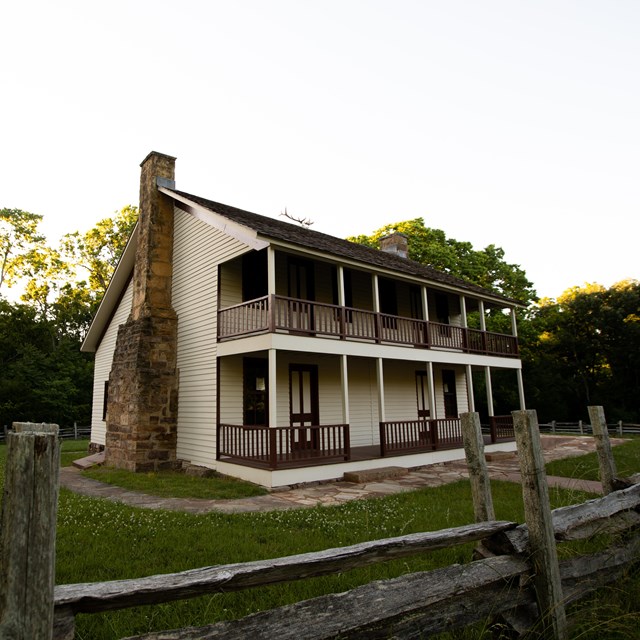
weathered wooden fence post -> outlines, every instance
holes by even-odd
[[[611,446],[603,406],[589,406],[588,410],[596,445],[596,449],[598,457],[600,473],[603,491],[605,495],[615,491],[614,487],[616,475],[616,468]]]
[[[59,477],[60,451],[57,425],[13,423],[14,432],[7,435],[7,455],[0,535],[0,637],[15,640],[50,640],[53,632],[53,598],[55,578],[55,534]]]
[[[525,518],[528,529],[534,573],[534,582],[539,612],[544,629],[556,640],[567,640],[568,630],[551,511],[540,436],[536,411],[524,410],[512,412],[522,480]]]
[[[470,476],[475,521],[479,522],[495,520],[495,516],[490,485],[490,481],[484,451],[484,444],[481,431],[480,417],[477,412],[461,413],[462,432],[465,454]]]

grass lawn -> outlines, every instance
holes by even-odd
[[[586,455],[559,460],[548,463],[545,468],[548,475],[577,478],[596,481],[600,480],[597,454],[593,452]],[[623,444],[612,447],[618,477],[625,477],[640,472],[640,437],[633,437]]]
[[[241,498],[268,494],[267,490],[257,485],[233,478],[221,476],[202,478],[190,476],[183,473],[168,471],[141,473],[133,473],[107,467],[95,467],[82,472],[86,476],[107,483],[116,485],[131,490],[162,497],[221,499]]]
[[[336,507],[322,507],[250,514],[219,514],[197,515],[138,509],[61,490],[58,513],[57,561],[57,583],[101,581],[180,571],[205,566],[269,558],[346,545],[368,540],[467,524],[474,520],[468,481],[391,496],[382,499],[358,500]],[[339,592],[373,580],[471,560],[471,544],[329,576],[236,593],[217,594],[192,600],[101,614],[77,616],[77,639],[109,640],[151,631],[206,624],[219,620],[241,617],[249,613],[331,592]],[[631,592],[629,597],[599,595],[596,605],[585,607],[581,616],[582,640],[635,637],[628,630],[640,627],[637,609],[640,598],[640,579],[624,587]],[[505,482],[491,482],[497,518],[518,521],[524,520],[520,485]],[[551,489],[552,507],[579,502],[591,497],[584,494]],[[486,637],[481,626],[446,637],[474,640]],[[608,635],[613,619],[626,630],[627,635]],[[596,626],[603,621],[593,616],[604,608],[608,626],[604,631]],[[0,445],[0,468],[7,448]],[[73,445],[65,441],[63,448],[69,454]]]

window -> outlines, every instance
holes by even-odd
[[[103,405],[102,420],[106,422],[107,414],[107,410],[109,390],[109,382],[105,380],[104,385]]]
[[[456,419],[459,417],[458,412],[456,382],[456,374],[454,370],[443,370],[442,373],[443,391],[445,414],[445,418],[450,419]]]
[[[246,357],[243,361],[243,424],[246,426],[266,426],[268,422],[268,361],[265,359],[253,358]]]

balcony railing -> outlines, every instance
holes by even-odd
[[[345,340],[398,344],[422,348],[434,348],[508,357],[518,357],[518,342],[515,336],[471,329],[446,324],[303,300],[279,296],[265,296],[223,309],[218,312],[218,340],[222,341],[262,333],[284,332],[333,338]]]
[[[380,449],[382,457],[409,453],[447,448],[459,448],[463,447],[461,424],[460,419],[421,419],[417,420],[380,422]]]
[[[463,447],[461,420],[457,419],[419,419],[404,421],[388,421],[380,423],[380,448],[382,457],[416,452],[442,449],[459,448]],[[514,439],[513,418],[509,416],[490,416],[489,435],[488,442],[492,443],[510,441]]]
[[[349,426],[345,424],[298,427],[274,427],[219,424],[217,428],[217,459],[263,468],[272,469],[307,466],[312,464],[348,461],[350,457]]]
[[[491,439],[491,442],[497,442],[513,440],[515,437],[513,421],[513,417],[510,415],[506,415],[502,416],[493,416],[489,417],[489,423]]]

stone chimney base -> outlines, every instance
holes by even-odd
[[[134,472],[143,472],[174,468],[180,465],[176,459],[178,387],[178,375],[176,364],[177,320],[175,314],[166,312],[161,316],[145,317],[129,321],[119,327],[113,363],[109,380],[105,464]]]

